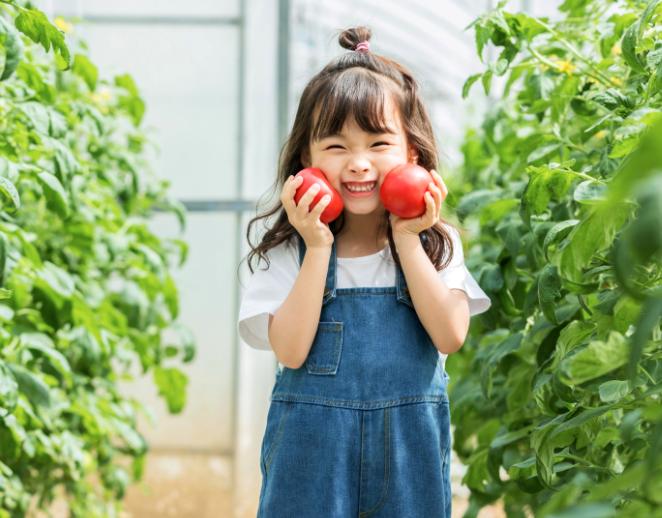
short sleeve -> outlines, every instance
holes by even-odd
[[[264,350],[272,350],[268,338],[268,330],[269,314],[274,314],[287,297],[295,282],[299,270],[297,250],[291,243],[284,242],[269,250],[266,254],[269,259],[269,267],[261,260],[248,280],[241,298],[238,323],[238,331],[241,339],[251,347]]]
[[[491,305],[491,301],[487,295],[480,287],[465,265],[463,248],[459,232],[455,228],[445,225],[449,231],[453,242],[453,255],[449,264],[447,267],[438,272],[442,279],[450,289],[462,289],[467,295],[469,304],[470,314],[472,316],[482,313],[488,310]]]

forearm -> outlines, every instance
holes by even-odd
[[[269,329],[269,340],[278,360],[288,368],[299,368],[304,362],[308,355],[318,328],[321,311],[331,249],[321,248],[308,248],[305,255],[298,275],[293,287],[285,300],[270,320]]]
[[[436,348],[444,354],[451,354],[460,349],[465,340],[469,325],[469,314],[464,293],[457,290],[452,290],[445,284],[423,248],[417,235],[396,239],[396,248],[414,307],[419,318]]]

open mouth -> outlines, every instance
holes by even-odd
[[[369,196],[376,190],[377,182],[373,181],[374,182],[351,182],[342,184],[343,190],[351,196],[360,197]]]

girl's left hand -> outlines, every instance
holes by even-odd
[[[442,203],[448,194],[448,190],[440,175],[435,170],[430,171],[434,181],[429,184],[428,190],[425,194],[426,211],[421,217],[404,219],[390,213],[390,221],[394,239],[399,236],[411,234],[418,236],[419,233],[435,225],[438,221]]]

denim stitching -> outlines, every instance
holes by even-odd
[[[327,330],[335,335],[335,339],[332,346],[331,363],[329,366],[319,366],[315,363],[315,359],[314,355],[306,359],[306,369],[309,374],[325,375],[336,374],[340,362],[340,358],[342,350],[343,336],[343,322],[319,322],[318,325],[321,330]]]
[[[363,411],[361,414],[361,453],[360,474],[359,493],[358,497],[359,507],[359,514],[360,516],[361,500],[361,488],[363,487],[364,465],[363,455],[364,451],[364,429],[365,425],[364,422],[365,418],[365,414]]]
[[[272,462],[275,451],[281,440],[285,422],[290,412],[294,405],[287,405],[281,417],[270,448],[266,453],[265,458],[265,473],[266,473]]]
[[[446,457],[448,452],[448,448],[442,449],[441,464],[441,475],[442,483],[446,484],[448,482],[445,480],[446,476]],[[446,499],[446,493],[445,488],[442,488],[441,495],[442,493],[442,508],[445,509],[447,504]]]
[[[390,420],[388,408],[384,408],[384,481],[382,487],[382,493],[378,501],[373,508],[360,514],[360,518],[368,517],[369,515],[373,514],[383,507],[388,493],[390,474]]]
[[[373,410],[406,404],[425,403],[448,403],[448,394],[441,395],[406,397],[392,400],[372,401],[368,402],[352,400],[328,399],[297,394],[283,393],[279,393],[272,396],[272,401],[288,401],[302,403],[318,404],[326,406],[346,408],[362,410]]]

